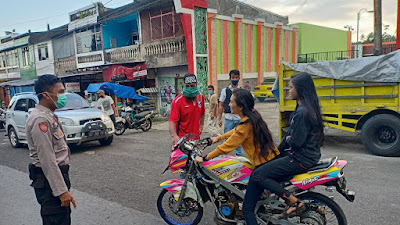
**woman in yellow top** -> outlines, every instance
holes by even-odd
[[[279,152],[273,141],[271,133],[266,123],[262,118],[258,111],[254,109],[254,99],[249,91],[242,89],[234,89],[229,105],[233,114],[237,114],[241,117],[241,121],[236,128],[224,134],[217,137],[212,137],[213,143],[217,143],[218,141],[227,139],[224,143],[220,145],[214,150],[204,157],[196,157],[195,161],[202,162],[205,160],[209,160],[223,154],[226,154],[234,150],[240,145],[242,146],[252,164],[257,168],[262,164],[269,161],[279,154]],[[254,198],[259,198],[264,189],[253,182],[253,179],[250,179],[244,200],[244,209],[247,198],[253,199]]]

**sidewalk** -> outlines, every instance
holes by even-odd
[[[5,166],[0,165],[0,203],[1,207],[0,214],[0,225],[37,225],[42,224],[40,216],[40,207],[36,200],[33,188],[29,187],[30,181],[27,174]],[[84,193],[74,189],[70,189],[77,203],[77,209],[72,208],[72,224],[87,225],[108,225],[112,224],[127,225],[137,224],[144,225],[163,225],[162,218],[158,217],[129,208],[123,206],[119,204],[102,199],[96,196]]]

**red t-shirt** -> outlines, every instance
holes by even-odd
[[[173,101],[171,107],[171,111],[169,121],[177,123],[177,133],[180,138],[187,134],[197,134],[200,138],[199,132],[200,120],[201,116],[205,114],[204,96],[201,94],[197,95],[195,102],[190,102],[180,93]]]

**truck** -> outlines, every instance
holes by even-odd
[[[316,89],[324,119],[325,126],[361,134],[362,143],[369,152],[375,155],[384,156],[400,156],[400,81],[399,77],[400,69],[400,50],[390,54],[392,58],[385,56],[371,57],[359,59],[341,60],[344,62],[322,62],[310,63],[305,65],[285,63],[281,64],[274,92],[279,100],[280,107],[279,114],[279,136],[281,140],[288,127],[290,117],[295,110],[296,102],[290,99],[288,94],[290,77],[294,74],[300,72],[307,72],[312,76]]]

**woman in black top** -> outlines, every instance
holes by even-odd
[[[280,218],[286,218],[290,215],[301,211],[305,209],[305,205],[288,191],[284,189],[280,183],[288,180],[297,174],[303,173],[318,162],[321,156],[320,149],[323,143],[324,137],[323,128],[324,128],[318,99],[313,81],[311,77],[308,73],[298,73],[291,77],[289,93],[292,99],[297,101],[296,110],[291,118],[289,130],[287,132],[278,148],[281,153],[276,159],[259,166],[252,173],[243,203],[243,214],[247,225],[257,225],[256,218],[254,212],[256,204],[263,190],[266,189],[284,199],[289,207],[285,212],[280,215]]]

